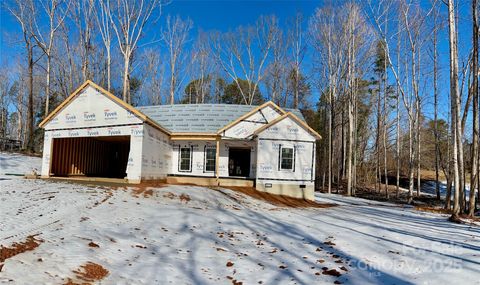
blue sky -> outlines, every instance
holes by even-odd
[[[325,1],[284,1],[278,0],[252,1],[207,1],[186,0],[174,1],[170,4],[163,8],[163,15],[179,15],[184,18],[189,17],[194,23],[193,39],[198,29],[228,31],[240,25],[253,24],[260,15],[266,15],[275,14],[280,20],[282,26],[288,18],[294,16],[296,12],[301,12],[306,19],[311,16],[316,8],[322,6]],[[9,64],[11,57],[20,55],[23,51],[21,45],[15,43],[12,39],[20,36],[20,28],[9,13],[2,9],[0,13],[0,65]],[[458,0],[459,20],[459,38],[460,64],[466,58],[471,44],[470,15],[470,1],[464,0]],[[447,29],[444,29],[440,35],[439,49],[441,74],[439,85],[442,99],[440,109],[445,117],[448,109],[447,99],[449,87],[448,74],[448,52]],[[424,104],[427,117],[432,117],[432,89],[429,82],[424,90],[427,95]],[[158,38],[159,29],[165,18],[163,16],[159,23],[148,30],[148,37]],[[424,0],[421,5],[428,9],[431,0]],[[305,61],[305,70],[310,69],[308,56]],[[318,100],[318,94],[315,95],[311,102]],[[442,7],[442,11],[446,17],[446,7]],[[146,38],[145,43],[150,39]]]

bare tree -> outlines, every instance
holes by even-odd
[[[303,32],[302,28],[303,18],[302,14],[297,13],[292,21],[290,30],[288,32],[288,40],[291,46],[291,55],[292,59],[291,64],[293,71],[293,108],[298,108],[299,102],[300,93],[301,67],[306,51],[306,46],[305,42],[303,38]]]
[[[271,50],[278,34],[278,19],[274,16],[261,16],[257,21],[255,26],[241,27],[237,28],[234,32],[229,32],[225,34],[214,33],[211,38],[213,53],[218,63],[230,78],[235,82],[245,104],[252,105],[258,92],[260,82],[264,79],[265,75],[264,69]],[[247,83],[247,90],[241,86],[242,77]]]
[[[154,23],[160,16],[161,12],[161,7],[166,3],[162,0],[140,0],[136,1],[116,0],[115,3],[110,3],[110,10],[108,14],[113,29],[117,38],[118,46],[123,57],[123,81],[122,88],[123,100],[129,103],[131,102],[130,91],[130,71],[132,58],[135,51],[138,47],[140,40],[144,34],[144,29],[147,23],[152,19]]]
[[[45,111],[44,116],[46,117],[49,112],[49,108],[51,84],[51,73],[52,51],[54,47],[54,38],[57,31],[63,23],[67,15],[71,1],[57,0],[41,0],[38,2],[48,18],[49,28],[45,36],[40,27],[39,22],[40,19],[36,15],[32,15],[35,28],[35,32],[32,35],[38,45],[44,53],[46,57],[46,67],[45,100]],[[31,2],[33,12],[37,11],[37,8],[34,8],[34,1]],[[62,10],[62,4],[67,6]]]
[[[473,119],[472,117],[473,126],[471,160],[471,178],[470,182],[469,209],[468,215],[473,218],[475,211],[475,190],[477,185],[478,175],[478,146],[479,124],[478,111],[479,105],[478,99],[479,95],[478,88],[478,55],[479,33],[477,9],[477,0],[472,0],[472,44],[473,48],[472,63],[472,84],[470,90],[473,94]]]
[[[91,63],[90,61],[92,56],[93,50],[93,44],[94,14],[94,5],[93,0],[79,0],[77,1],[73,1],[74,5],[72,7],[71,12],[71,16],[73,20],[78,31],[79,36],[80,54],[81,60],[82,82],[88,79],[92,79]]]
[[[213,99],[208,97],[212,85],[213,75],[215,73],[216,65],[211,52],[208,35],[204,32],[200,32],[193,46],[191,53],[191,63],[189,64],[191,73],[193,79],[191,82],[192,85],[190,89],[194,92],[195,100],[190,100],[190,102],[194,101],[196,103],[204,103],[208,100]]]
[[[433,45],[433,77],[434,99],[434,122],[435,156],[435,188],[437,200],[440,200],[440,196],[439,165],[439,160],[440,152],[439,145],[438,122],[438,86],[437,82],[438,78],[438,61],[437,40],[438,34],[437,36],[439,26],[437,22],[438,16],[438,8],[439,7],[435,6],[433,12],[433,20],[434,24],[432,41]],[[436,3],[433,4],[436,5]]]
[[[174,104],[175,100],[175,93],[179,85],[178,74],[179,65],[181,62],[185,46],[188,40],[189,33],[194,23],[189,19],[183,20],[178,16],[171,17],[169,14],[167,17],[165,29],[162,32],[162,38],[168,49],[169,53],[170,81],[170,87],[169,92],[170,98],[169,100],[170,104]]]
[[[460,211],[460,199],[459,195],[460,187],[460,168],[463,167],[459,165],[459,155],[462,151],[461,137],[460,104],[459,88],[458,83],[458,62],[457,39],[457,33],[455,15],[455,4],[453,0],[448,0],[448,14],[449,36],[450,73],[450,94],[452,114],[451,117],[452,139],[452,156],[454,179],[454,201],[452,218],[456,219]]]
[[[153,49],[147,49],[142,56],[142,62],[144,63],[142,71],[143,71],[141,88],[143,94],[146,94],[146,104],[151,105],[160,105],[164,103],[165,99],[169,98],[163,98],[165,77],[165,64],[163,59],[161,55],[157,50]]]
[[[107,90],[111,91],[112,87],[111,86],[111,69],[112,59],[111,55],[112,33],[112,27],[110,19],[111,8],[110,5],[111,0],[98,0],[98,5],[95,5],[95,17],[97,24],[98,29],[100,32],[103,43],[107,54],[106,57],[107,81]]]
[[[29,5],[29,1],[18,0],[14,0],[11,6],[7,6],[7,8],[17,21],[21,27],[23,40],[27,54],[28,94],[27,105],[26,140],[26,147],[28,150],[33,151],[34,145],[34,96],[33,94],[34,90],[33,83],[34,79],[33,77],[34,65],[36,64],[36,60],[34,60],[34,48],[35,42],[31,33],[33,26],[32,17],[33,11],[31,11],[32,5]]]
[[[271,50],[271,59],[270,63],[266,69],[265,83],[269,97],[269,99],[281,106],[287,107],[288,97],[286,93],[287,78],[289,75],[289,68],[287,60],[287,42],[283,33],[281,30],[277,30],[278,32],[274,38]],[[296,76],[296,71],[294,71],[294,79]]]

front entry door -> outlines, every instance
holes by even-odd
[[[229,148],[229,176],[245,177],[249,177],[250,171],[250,154],[251,150],[246,148]]]

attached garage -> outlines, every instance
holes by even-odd
[[[170,165],[164,162],[166,155],[170,155],[168,140],[169,133],[164,129],[140,112],[92,82],[87,81],[48,116],[40,125],[45,129],[42,177],[83,177],[120,178],[136,184],[142,180],[165,178]],[[149,152],[152,157],[146,158],[144,152]],[[155,162],[162,159],[162,163]]]

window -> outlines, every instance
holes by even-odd
[[[283,170],[293,170],[294,168],[294,148],[281,147],[280,150],[281,151],[280,156],[280,169]]]
[[[216,148],[206,148],[205,151],[205,171],[208,172],[213,172],[215,171],[216,163]]]
[[[179,168],[180,171],[191,171],[191,148],[180,148]]]

